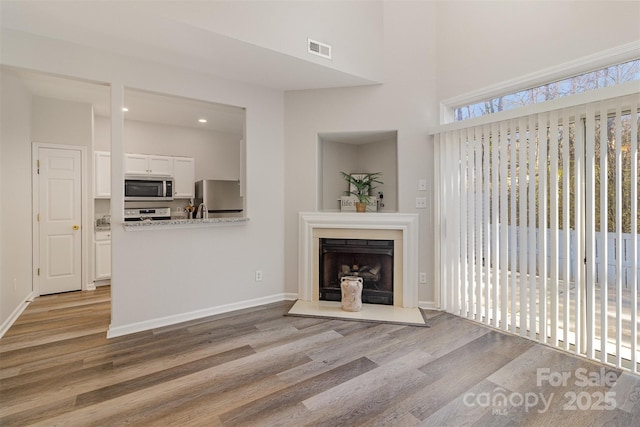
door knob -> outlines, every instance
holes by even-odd
[[[73,225],[73,230],[77,230],[81,227],[79,225]]]

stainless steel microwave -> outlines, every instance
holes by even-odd
[[[173,194],[174,180],[170,177],[164,177],[145,175],[125,175],[124,198],[125,201],[154,201],[173,200]]]

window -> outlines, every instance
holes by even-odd
[[[640,80],[640,59],[637,59],[571,77],[517,92],[486,99],[476,103],[454,107],[454,121],[460,121],[542,102],[605,87],[613,86],[632,81]]]

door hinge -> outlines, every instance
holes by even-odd
[[[41,160],[37,159],[37,174],[41,173],[40,172],[40,161]]]
[[[37,268],[37,274],[39,277],[40,273],[40,268]]]
[[[37,216],[37,220],[39,223],[40,219],[40,215],[38,212]]]

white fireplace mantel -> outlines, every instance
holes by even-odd
[[[370,230],[400,230],[402,234],[402,298],[401,307],[412,308],[418,307],[418,283],[419,273],[418,256],[419,244],[418,240],[419,232],[418,214],[386,213],[356,213],[334,212],[300,212],[299,216],[298,279],[298,298],[307,301],[318,300],[317,294],[314,298],[314,278],[318,273],[314,268],[314,230],[321,229]]]

